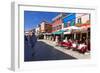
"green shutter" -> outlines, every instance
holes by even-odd
[[[68,24],[64,23],[64,27],[68,26],[66,25]]]
[[[74,26],[75,25],[75,21],[71,21],[71,26]]]

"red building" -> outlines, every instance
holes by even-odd
[[[63,14],[59,14],[59,15],[53,18],[52,21],[53,21],[52,24],[52,32],[55,32],[61,29],[62,29],[62,18]]]

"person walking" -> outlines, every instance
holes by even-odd
[[[37,38],[35,34],[33,32],[32,35],[30,38],[31,48],[35,48],[34,47],[37,41]]]
[[[25,61],[29,61],[32,60],[32,56],[33,50],[31,47],[31,35],[29,34],[26,36],[25,34],[24,39],[24,59]]]
[[[35,48],[34,47],[37,41],[37,38],[35,34],[33,32],[32,35],[30,37],[30,42],[32,53],[32,58],[35,54]]]

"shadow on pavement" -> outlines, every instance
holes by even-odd
[[[27,61],[47,61],[47,60],[72,60],[72,59],[77,59],[54,48],[53,46],[51,46],[45,43],[46,42],[38,41],[36,43],[33,49],[30,49],[27,47],[27,48],[26,47],[24,52],[24,56],[30,55],[31,57],[28,59],[27,57],[24,61],[27,62]],[[32,53],[32,52],[34,52]],[[26,49],[27,49],[27,50]],[[28,53],[28,54],[27,54]],[[31,53],[31,54],[30,54]]]

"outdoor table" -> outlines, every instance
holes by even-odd
[[[78,49],[82,49],[80,48],[85,47],[87,46],[84,44],[80,44],[78,47]]]
[[[77,44],[75,43],[73,43],[72,46],[74,48],[76,48]]]

